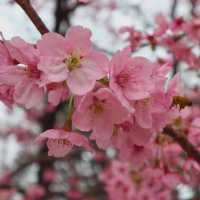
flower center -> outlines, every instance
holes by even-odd
[[[80,67],[81,63],[80,61],[80,57],[77,55],[72,54],[72,55],[69,56],[65,61],[66,66],[68,67],[69,71],[71,71]]]
[[[142,181],[142,178],[138,172],[134,171],[132,173],[132,178],[133,182],[137,184],[138,185],[140,185]]]
[[[123,73],[119,74],[116,78],[116,82],[118,83],[118,86],[119,84],[122,88],[125,87],[129,80],[130,79],[130,75],[127,73]]]
[[[103,106],[101,101],[96,98],[94,98],[94,102],[93,103],[90,107],[90,110],[95,114],[101,114],[104,110]]]
[[[99,114],[103,112],[103,108],[101,104],[100,103],[97,103],[93,104],[91,108],[92,110],[95,114]]]
[[[69,147],[71,143],[66,139],[52,139],[52,143],[54,143],[56,145],[69,145]]]

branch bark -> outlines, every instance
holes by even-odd
[[[18,5],[22,8],[27,15],[38,30],[42,35],[50,31],[48,29],[46,26],[35,10],[29,1],[30,0],[15,0]]]
[[[178,0],[173,0],[173,1],[170,14],[170,15],[173,20],[176,16],[176,9],[178,4]]]
[[[185,136],[177,132],[170,126],[166,126],[163,131],[163,133],[171,137],[174,141],[178,143],[187,154],[190,158],[192,158],[197,162],[198,162],[199,165],[200,163],[200,152],[192,145],[194,144],[191,144]]]

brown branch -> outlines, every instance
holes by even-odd
[[[178,0],[173,0],[172,6],[170,14],[170,15],[173,20],[176,16],[176,11],[178,3]]]
[[[200,152],[192,145],[194,144],[191,144],[183,134],[176,132],[171,126],[167,126],[165,127],[163,132],[167,135],[174,139],[174,141],[176,141],[188,155],[188,156],[192,158],[197,162],[200,164]]]
[[[30,0],[15,0],[17,4],[21,7],[30,19],[38,30],[42,35],[50,31],[48,29],[37,13],[29,1]]]

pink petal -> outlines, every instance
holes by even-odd
[[[0,83],[7,84],[5,85],[10,85],[12,86],[17,84],[21,79],[25,78],[26,74],[26,72],[22,69],[20,69],[20,68],[13,65],[5,65],[4,67],[4,65],[0,67]]]
[[[67,99],[68,95],[68,92],[67,87],[59,87],[53,90],[50,90],[48,93],[48,102],[54,106],[56,106],[62,101],[65,99]]]
[[[6,46],[7,47],[12,58],[13,59],[17,60],[20,63],[28,65],[37,65],[37,64],[39,60],[39,56],[38,51],[34,47],[33,45],[26,42],[22,39],[19,37],[13,37],[11,41],[7,41],[5,42]]]
[[[11,65],[12,64],[12,60],[7,49],[3,43],[1,41],[0,44],[0,66],[3,65]]]
[[[144,128],[151,128],[152,126],[152,120],[151,107],[150,102],[146,102],[140,101],[142,102],[137,102],[135,106],[136,110],[135,112],[135,116],[136,120],[141,127]]]
[[[82,98],[80,103],[78,107],[75,111],[73,115],[72,121],[74,126],[79,129],[86,132],[91,131],[92,127],[92,117],[93,117],[89,109],[88,109],[90,105],[92,105],[93,100],[92,99],[93,96],[91,95],[87,95]]]
[[[66,41],[64,37],[56,33],[47,33],[43,35],[41,40],[38,42],[37,46],[39,50],[41,56],[53,57],[57,57],[61,59],[61,60],[65,58],[67,53],[67,48]]]
[[[91,48],[91,40],[90,42],[91,33],[89,29],[81,27],[82,26],[75,26],[70,28],[66,35],[66,38],[69,46],[77,52],[81,54],[82,56],[87,55]]]
[[[23,79],[25,80],[21,80],[15,87],[14,96],[14,100],[19,104],[25,106],[25,108],[29,109],[36,106],[40,106],[42,102],[44,96],[44,92],[43,89],[38,87],[38,86],[33,80],[29,79]]]
[[[84,58],[85,59],[81,61],[81,66],[82,64],[81,68],[83,68],[79,71],[84,71],[84,72],[87,76],[88,78],[96,80],[103,78],[105,75],[105,73],[103,71],[98,65],[96,61]]]
[[[130,55],[131,50],[128,48],[125,49],[121,51],[118,51],[113,57],[111,61],[111,77],[114,76],[118,75],[123,69],[127,62],[127,59]]]
[[[108,116],[109,116],[109,118],[113,120],[114,123],[120,123],[127,119],[127,118],[129,114],[128,110],[124,107],[114,94],[110,90],[106,88],[102,88],[101,90],[97,91],[96,96],[100,99],[105,99],[106,101],[105,105],[105,109],[107,110],[105,113],[105,117]]]
[[[68,139],[72,144],[80,147],[83,147],[88,150],[91,151],[92,149],[89,143],[88,138],[84,136],[77,133],[70,133]]]
[[[70,132],[67,132],[62,129],[47,129],[49,130],[45,131],[38,136],[36,140],[36,142],[40,142],[38,143],[45,141],[47,139],[67,139],[69,135]]]
[[[93,51],[89,53],[89,54],[84,57],[85,60],[90,60],[93,65],[101,71],[102,71],[102,72],[105,76],[109,71],[109,60],[106,55],[100,52],[98,52],[94,50]]]
[[[59,61],[61,60],[57,57],[41,57],[41,60],[37,68],[45,73],[45,79],[50,81],[51,82],[61,82],[66,80],[68,76],[68,69],[66,65],[62,62]]]
[[[79,95],[83,95],[90,91],[94,88],[96,81],[90,77],[89,78],[87,72],[84,71],[84,69],[79,68],[81,69],[77,69],[70,72],[69,75],[67,82],[69,88],[73,94]]]

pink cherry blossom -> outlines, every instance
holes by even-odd
[[[128,116],[128,112],[121,104],[115,96],[110,90],[106,88],[101,88],[103,89],[100,89],[96,92],[90,93],[83,97],[80,104],[77,108],[74,114],[73,119],[73,123],[75,127],[83,131],[89,131],[93,130],[91,137],[91,139],[96,140],[97,144],[101,147],[105,147],[109,145],[111,136],[112,136],[113,130],[113,125],[119,123],[123,122]]]
[[[3,65],[0,70],[0,83],[9,87],[13,88],[13,99],[17,104],[25,106],[28,109],[41,104],[44,94],[44,89],[39,87],[40,77],[40,73],[36,67],[39,59],[37,50],[32,45],[27,43],[19,38],[14,38],[10,41],[5,41],[5,44],[11,57],[19,63],[18,65],[14,65],[14,63],[7,65]]]
[[[46,141],[47,146],[49,150],[48,153],[49,156],[59,157],[63,157],[69,153],[72,149],[74,145],[76,146],[83,147],[88,150],[91,151],[91,147],[90,146],[87,138],[86,137],[75,132],[68,132],[61,129],[49,129],[41,134],[36,140],[36,141],[40,143],[41,142]]]
[[[50,82],[59,82],[66,81],[69,88],[71,92],[78,95],[82,95],[92,90],[95,86],[96,80],[100,79],[105,76],[107,65],[108,60],[103,54],[96,51],[92,49],[92,44],[90,39],[91,33],[88,29],[80,26],[74,26],[76,27],[71,27],[67,33],[65,38],[60,35],[56,33],[46,33],[38,43],[38,48],[40,52],[41,59],[39,64],[38,69],[44,72],[46,81],[47,79]]]
[[[154,87],[151,76],[152,74],[153,64],[149,61],[146,59],[142,57],[133,57],[135,58],[130,57],[130,53],[129,49],[123,49],[125,50],[119,52],[113,56],[111,63],[110,80],[110,88],[115,92],[117,96],[123,104],[124,105],[131,109],[131,107],[128,101],[129,100],[137,100],[147,98]]]

